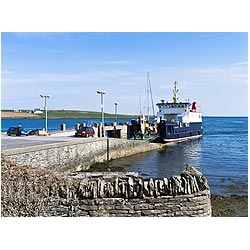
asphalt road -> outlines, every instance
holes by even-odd
[[[1,139],[1,150],[12,149],[28,147],[33,146],[48,144],[60,142],[66,141],[65,140],[53,138],[47,138],[43,137],[39,138],[36,136],[22,136],[18,137],[12,136],[3,136],[2,134]]]
[[[90,140],[99,140],[99,138],[77,138],[73,136],[22,136],[18,137],[14,136],[1,135],[1,150],[16,149],[35,146],[42,145],[57,143],[71,141],[73,140],[78,141],[84,141],[86,142]]]

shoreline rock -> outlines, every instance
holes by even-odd
[[[233,195],[228,197],[215,194],[211,194],[212,213],[212,217],[248,217],[248,196],[243,196]]]

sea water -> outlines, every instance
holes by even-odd
[[[204,174],[208,181],[212,194],[231,195],[247,195],[248,191],[248,117],[203,117],[203,138],[196,139],[174,144],[161,150],[152,151],[120,159],[114,160],[109,164],[122,167],[124,171],[131,171],[138,172],[144,178],[152,177],[157,178],[169,177],[172,175],[181,173],[187,164],[193,166]]]
[[[248,117],[203,117],[203,134],[202,138],[174,144],[161,150],[157,150],[139,154],[120,159],[114,160],[109,163],[110,167],[115,166],[124,171],[129,171],[138,172],[144,178],[152,177],[157,178],[169,177],[174,174],[180,174],[187,164],[193,166],[203,173],[207,179],[212,194],[230,195],[234,194],[239,195],[247,195],[248,191]],[[5,132],[11,126],[16,126],[20,123],[25,129],[44,128],[44,119],[2,119],[1,130]],[[48,127],[49,131],[60,129],[60,124],[65,123],[67,128],[74,128],[74,124],[79,123],[84,123],[88,124],[99,119],[83,119],[48,119]],[[104,121],[107,122],[113,122],[114,119],[111,118]],[[127,122],[123,119],[119,119],[118,122]]]

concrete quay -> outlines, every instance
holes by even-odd
[[[74,131],[64,131],[62,132],[54,132],[47,136],[35,136],[37,135],[31,136],[19,136],[21,137],[2,135],[1,138],[1,149],[5,151],[6,150],[8,151],[14,149],[20,149],[28,147],[34,147],[43,145],[59,143],[73,141],[78,142],[76,141],[87,142],[91,140],[96,140],[100,139],[96,137],[94,138],[78,138],[74,137]]]
[[[1,151],[6,150],[22,148],[30,147],[34,147],[42,145],[51,144],[68,141],[91,142],[98,140],[102,140],[104,138],[98,138],[98,129],[97,127],[93,127],[94,131],[95,129],[95,134],[94,138],[82,138],[74,137],[76,129],[70,129],[61,131],[53,131],[49,132],[46,136],[26,136],[24,135],[16,137],[17,136],[7,136],[6,132],[2,132],[1,135]],[[117,128],[115,129],[120,130],[120,135],[122,139],[126,139],[127,137],[127,126],[125,125],[120,125],[115,127]],[[109,131],[114,130],[114,126],[105,126],[105,131]]]

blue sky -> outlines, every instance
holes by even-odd
[[[154,103],[158,102],[162,99],[172,102],[172,91],[174,80],[179,83],[179,101],[188,99],[197,101],[204,115],[211,116],[245,116],[249,113],[247,109],[248,95],[248,42],[247,33],[219,33],[202,32],[188,33],[177,32],[145,33],[127,33],[123,32],[107,33],[41,33],[1,33],[2,68],[1,97],[1,109],[26,109],[43,108],[43,101],[39,94],[48,94],[53,95],[48,104],[48,109],[70,109],[100,111],[100,97],[95,91],[99,89],[104,90],[108,93],[104,96],[105,112],[114,113],[114,102],[119,102],[118,113],[131,114],[138,114],[140,95],[142,102],[142,110],[146,112],[147,71],[150,73]]]

